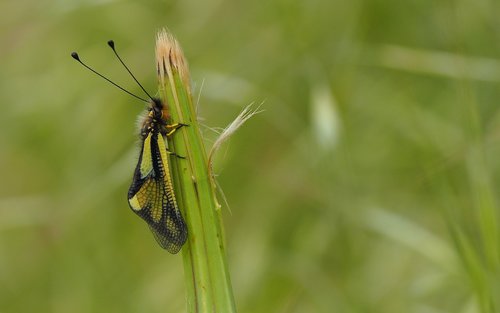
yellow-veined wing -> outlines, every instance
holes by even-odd
[[[147,222],[155,238],[161,247],[174,254],[178,252],[187,239],[187,228],[177,205],[171,179],[169,165],[169,161],[163,135],[157,132],[151,131],[145,139],[144,139],[140,156],[128,194],[129,205],[133,211]]]

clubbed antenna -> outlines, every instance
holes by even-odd
[[[111,48],[118,59],[135,81],[141,88],[150,99],[153,100],[153,99],[151,96],[139,82],[126,65],[118,54],[115,48],[115,45],[113,40],[109,40],[108,43],[108,44]]]
[[[72,58],[73,58],[86,68],[96,74],[110,83],[116,87],[127,93],[132,96],[140,100],[145,102],[149,102],[149,101],[138,96],[125,89],[112,81],[106,77],[84,63],[76,52],[72,52],[71,54]]]

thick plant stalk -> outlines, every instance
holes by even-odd
[[[171,123],[183,123],[189,125],[179,129],[169,140],[169,148],[184,159],[172,157],[172,175],[178,203],[185,218],[188,229],[188,239],[182,250],[187,291],[187,300],[188,312],[236,312],[227,263],[225,247],[221,222],[221,215],[215,200],[215,191],[210,179],[206,150],[200,132],[196,114],[192,99],[188,66],[181,49],[178,43],[172,35],[163,30],[158,33],[156,45],[156,57],[159,80],[160,97],[169,106],[171,117]]]

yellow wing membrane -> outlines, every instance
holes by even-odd
[[[129,205],[133,211],[147,222],[155,238],[161,247],[174,254],[178,252],[186,240],[187,236],[187,229],[177,205],[172,185],[169,166],[169,162],[165,140],[162,134],[157,132],[151,131],[144,140],[140,156],[128,194]]]

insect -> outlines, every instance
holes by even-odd
[[[183,158],[168,150],[167,138],[171,136],[180,128],[188,125],[181,123],[168,124],[171,120],[167,104],[160,99],[152,97],[138,81],[117,53],[114,42],[110,40],[108,44],[118,59],[128,72],[149,98],[149,100],[144,99],[123,88],[85,64],[75,51],[70,55],[83,66],[123,91],[144,102],[149,104],[145,115],[140,124],[140,131],[141,149],[137,165],[134,172],[132,182],[128,192],[128,203],[133,212],[145,220],[159,245],[174,255],[181,249],[187,238],[187,227],[177,205],[171,177],[169,157],[174,156]]]

